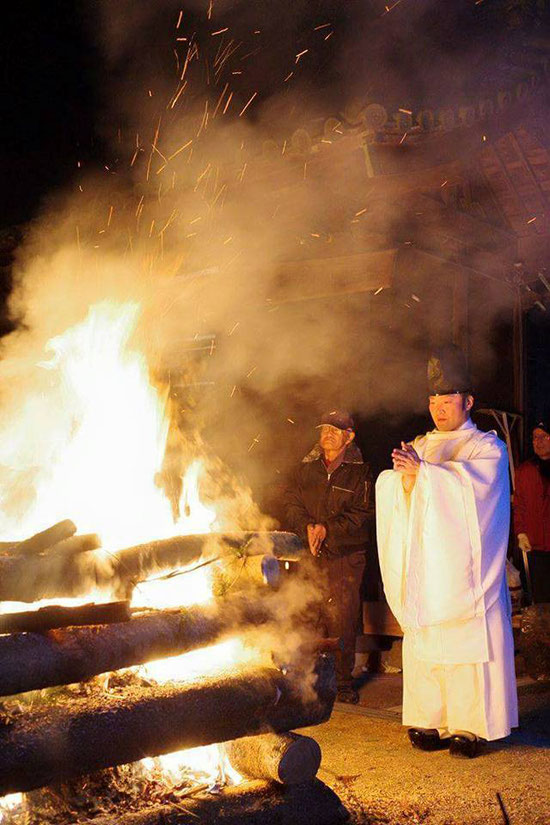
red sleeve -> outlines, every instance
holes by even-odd
[[[520,465],[516,471],[515,488],[513,499],[513,512],[514,534],[516,536],[522,533],[528,534],[527,525],[528,521],[527,510],[527,503],[529,494],[528,469],[525,465]]]

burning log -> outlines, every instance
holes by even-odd
[[[120,601],[103,604],[90,604],[74,607],[67,607],[56,605],[47,606],[34,611],[20,612],[0,615],[0,634],[17,633],[39,633],[52,629],[79,626],[105,624],[128,621],[131,616],[129,601]],[[0,648],[2,642],[0,638]]]
[[[190,566],[199,562],[225,557],[238,557],[272,555],[279,560],[296,560],[302,557],[304,550],[301,540],[293,533],[275,531],[269,532],[248,532],[233,534],[214,534],[179,536],[124,549],[118,552],[114,560],[115,573],[120,580],[130,584],[147,579],[150,575],[158,570]]]
[[[101,816],[90,820],[80,821],[77,825],[176,825],[189,822],[199,822],[203,825],[277,825],[335,825],[348,819],[349,814],[334,791],[320,781],[316,780],[301,786],[283,786],[268,782],[257,781],[225,788],[215,796],[203,794],[199,796],[186,797],[177,805],[158,805],[140,812]]]
[[[101,540],[97,534],[69,535],[47,547],[30,551],[20,550],[25,545],[32,547],[41,547],[33,544],[35,537],[18,544],[10,543],[0,543],[0,562],[5,562],[12,557],[19,555],[30,557],[38,556],[46,552],[49,557],[60,554],[69,556],[101,548]],[[37,536],[43,537],[46,533],[54,535],[51,531],[60,526],[56,524],[55,528],[50,528]],[[72,525],[72,522],[61,522],[60,525]],[[35,558],[27,558],[27,564]],[[61,531],[56,535],[62,535]]]
[[[48,551],[48,557],[57,554],[68,556],[89,552],[97,549],[101,547],[101,540],[97,534],[83,534],[70,537],[52,546]]]
[[[257,598],[246,599],[241,596],[234,599],[225,598],[220,604],[201,607],[197,606],[172,612],[166,611],[136,617],[130,620],[105,626],[83,627],[52,631],[46,635],[35,633],[22,633],[0,638],[0,695],[11,695],[57,685],[74,683],[99,674],[186,652],[214,642],[223,634],[243,625],[256,625],[264,623],[272,617],[269,607]],[[3,618],[9,622],[10,615]]]
[[[321,750],[319,745],[313,738],[294,733],[270,734],[242,738],[226,743],[225,748],[232,766],[241,774],[252,779],[271,779],[286,785],[298,784],[313,781],[321,764]]]
[[[215,677],[204,677],[195,682],[174,685],[128,688],[120,695],[106,695],[74,699],[10,719],[0,731],[0,795],[32,789],[111,766],[135,761],[142,758],[269,731],[281,732],[321,723],[329,718],[335,698],[336,688],[333,662],[324,657],[319,657],[308,694],[297,692],[295,681],[275,669],[261,668]]]
[[[34,556],[8,555],[0,556],[0,601],[13,601],[32,602],[42,599],[85,596],[92,589],[98,587],[107,588],[112,578],[112,564],[108,558],[93,551],[98,542],[97,536],[87,535],[73,537],[55,545],[47,554]]]
[[[0,557],[0,600],[33,602],[40,599],[67,596],[83,596],[93,587],[108,589],[118,598],[127,598],[135,584],[160,571],[186,567],[224,557],[244,557],[268,554],[280,560],[297,560],[305,552],[300,540],[294,533],[276,532],[252,532],[233,534],[213,534],[180,536],[123,549],[106,557],[103,553],[85,552],[95,537],[79,537],[86,540],[80,551],[63,541],[56,545],[56,552],[42,556],[6,555]],[[76,536],[69,542],[75,542],[80,538]]]
[[[43,552],[62,541],[69,538],[75,534],[77,529],[73,522],[69,520],[64,520],[43,531],[36,534],[30,538],[16,544],[14,548],[15,552],[22,555],[34,555]]]

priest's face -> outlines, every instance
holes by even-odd
[[[455,430],[461,427],[470,417],[470,411],[473,405],[473,399],[471,395],[458,394],[429,396],[429,410],[437,430],[446,432]]]
[[[543,429],[537,427],[533,431],[532,438],[533,448],[536,455],[543,460],[550,460],[550,434],[546,433]]]

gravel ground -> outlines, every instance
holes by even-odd
[[[426,753],[412,749],[395,711],[387,709],[365,707],[369,691],[362,690],[362,707],[336,705],[331,721],[308,731],[322,746],[324,759],[318,777],[336,791],[350,812],[352,825],[412,825],[417,822],[435,825],[550,825],[550,684],[521,684],[520,693],[521,726],[509,739],[489,744],[484,754],[472,760],[451,758],[446,751]],[[386,681],[388,703],[395,701],[396,684]],[[372,690],[379,696],[381,679]]]

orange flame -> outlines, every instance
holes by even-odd
[[[167,396],[151,385],[145,356],[129,345],[139,317],[139,304],[104,302],[91,307],[85,320],[49,341],[45,350],[52,355],[36,366],[49,374],[48,389],[28,398],[17,422],[13,423],[5,438],[0,462],[16,471],[28,471],[33,481],[35,495],[24,513],[18,503],[0,519],[0,536],[15,540],[34,534],[58,520],[70,517],[81,532],[98,533],[107,551],[172,535],[209,532],[216,523],[216,513],[200,501],[200,480],[204,465],[199,461],[192,462],[184,475],[179,522],[174,522],[170,503],[154,480],[162,466],[168,433]],[[144,666],[148,677],[157,681],[178,680],[215,668],[232,666],[252,655],[236,640]],[[172,607],[207,601],[212,597],[208,567],[172,578],[140,584],[135,597],[140,606]],[[213,779],[229,769],[221,764],[217,745],[144,761],[148,767],[160,765],[169,772],[184,766]],[[3,798],[0,813],[18,804],[21,795]],[[36,434],[29,443],[28,433]]]

